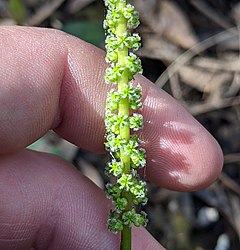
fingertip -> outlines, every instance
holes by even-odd
[[[205,187],[211,184],[217,177],[221,171],[223,164],[223,157],[221,149],[217,142],[207,130],[190,114],[170,96],[156,86],[150,83],[146,79],[143,81],[148,82],[148,89],[144,91],[147,94],[144,100],[143,107],[144,125],[144,129],[141,135],[146,151],[147,159],[146,178],[160,186],[173,190],[180,191],[194,191]],[[145,83],[143,86],[146,87]]]
[[[132,249],[135,250],[165,250],[165,248],[155,239],[153,237],[144,227],[133,227],[132,230]]]

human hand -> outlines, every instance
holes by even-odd
[[[0,27],[0,74],[1,78],[0,91],[0,249],[7,250],[20,249],[26,250],[31,248],[40,249],[74,250],[79,249],[119,249],[119,237],[109,232],[106,226],[109,203],[101,190],[68,163],[52,155],[26,150],[24,148],[45,134],[50,128],[61,136],[80,147],[96,152],[104,152],[104,109],[106,93],[108,88],[103,79],[105,68],[104,53],[93,46],[78,39],[55,30],[20,27]],[[171,97],[140,75],[136,80],[143,86],[143,98],[144,130],[141,135],[147,152],[146,178],[158,185],[172,190],[183,191],[193,191],[207,186],[213,182],[221,170],[223,158],[220,148],[211,135]],[[133,250],[150,249],[163,249],[144,228],[133,228]]]

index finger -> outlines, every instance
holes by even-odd
[[[96,152],[103,152],[104,132],[104,109],[106,94],[109,87],[104,82],[103,77],[106,66],[104,62],[104,53],[95,47],[80,40],[55,30],[17,27],[0,27],[0,55],[2,59],[0,63],[1,82],[0,87],[0,152],[3,153],[15,151],[28,145],[46,133],[49,129],[53,129],[64,138],[81,147]],[[222,154],[219,146],[212,136],[186,111],[171,97],[143,77],[138,77],[137,81],[143,86],[143,101],[144,129],[141,136],[147,152],[148,164],[146,170],[146,178],[164,187],[176,190],[189,191],[198,189],[210,184],[218,175],[222,166]]]

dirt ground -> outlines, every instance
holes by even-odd
[[[191,193],[179,193],[166,190],[149,184],[149,202],[145,209],[149,216],[148,230],[169,250],[235,250],[240,249],[240,56],[240,1],[234,0],[134,0],[133,2],[140,14],[141,24],[138,30],[142,38],[142,46],[138,53],[142,60],[144,71],[144,75],[173,96],[195,116],[198,121],[217,139],[224,152],[224,169],[217,181],[207,189]],[[104,14],[103,2],[94,0],[0,0],[0,25],[22,25],[48,27],[59,29],[79,37],[104,49],[104,32],[102,28],[102,22]],[[107,155],[97,155],[78,148],[62,140],[51,132],[30,147],[34,149],[51,152],[59,155],[73,162],[78,169],[102,187],[106,181],[104,174],[104,166],[107,160]]]

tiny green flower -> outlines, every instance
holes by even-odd
[[[113,113],[111,113],[112,111],[116,111],[117,110],[119,106],[117,105],[119,105],[120,97],[118,93],[119,92],[117,92],[112,89],[113,90],[110,90],[107,96],[106,103],[106,111],[110,112],[108,113],[108,116],[106,113],[106,119],[107,121],[107,117],[111,115]]]
[[[130,128],[131,128],[135,131],[139,131],[137,130],[142,129],[143,125],[143,118],[141,114],[134,113],[132,117],[130,117]]]
[[[142,211],[141,214],[136,214],[134,220],[134,225],[137,227],[142,226],[140,225],[146,226],[147,222],[148,222],[147,218],[147,214],[146,213]]]
[[[123,145],[123,151],[122,151],[124,155],[129,156],[131,156],[136,150],[136,149],[138,146],[139,145],[136,137],[134,136],[135,137],[131,137],[129,140],[129,142]]]
[[[120,186],[110,184],[109,182],[106,186],[106,189],[107,197],[110,198],[116,199],[120,197],[122,192],[122,190],[118,187]]]
[[[118,150],[123,148],[126,143],[126,140],[121,137],[120,135],[116,136],[114,134],[110,134],[106,137],[106,141],[107,140],[105,144],[106,148],[112,152],[114,152],[118,151]]]
[[[123,230],[123,223],[121,219],[120,218],[119,214],[116,213],[112,211],[111,212],[108,219],[108,226],[110,230],[114,233],[116,233]]]
[[[146,183],[143,181],[137,179],[136,178],[134,183],[130,188],[130,192],[132,193],[133,197],[133,202],[137,205],[141,204],[144,205],[145,205],[147,201],[146,192]]]
[[[122,174],[123,170],[123,166],[121,162],[117,162],[116,160],[112,160],[112,162],[108,163],[106,168],[106,172],[109,174],[113,174],[112,175],[117,177],[118,176]]]
[[[120,189],[125,189],[123,190],[129,191],[129,190],[133,183],[133,178],[132,174],[125,174],[123,173],[119,179],[117,181],[120,185]]]
[[[129,119],[130,118],[126,115],[109,114],[106,118],[106,119],[105,123],[107,132],[111,132],[116,135],[120,133],[120,129],[125,126],[128,126],[130,122]]]
[[[123,214],[122,216],[123,222],[124,225],[131,226],[133,225],[136,219],[136,211],[133,209],[124,213]]]
[[[122,211],[126,210],[128,203],[128,202],[126,198],[119,198],[114,201],[116,211]]]
[[[146,163],[145,156],[145,150],[141,148],[140,149],[136,149],[132,151],[131,158],[132,163],[133,165],[132,167],[134,168],[145,167]]]
[[[133,76],[138,73],[142,73],[142,68],[140,59],[134,54],[132,53],[130,53],[130,55],[126,57],[125,58],[126,62],[126,66],[129,71],[130,71],[132,75]],[[132,76],[131,79],[130,80],[134,79],[133,78]]]
[[[115,85],[120,77],[121,77],[124,70],[124,68],[117,64],[112,67],[107,68],[106,70],[105,79],[106,83],[115,83]]]
[[[139,19],[139,15],[137,11],[135,11],[134,7],[132,5],[128,4],[127,3],[126,8],[123,9],[123,13],[124,17],[128,20],[128,28],[132,29],[137,27],[140,24]]]
[[[107,63],[116,62],[117,62],[118,58],[118,54],[116,50],[109,50],[106,55],[106,58],[105,59]]]

